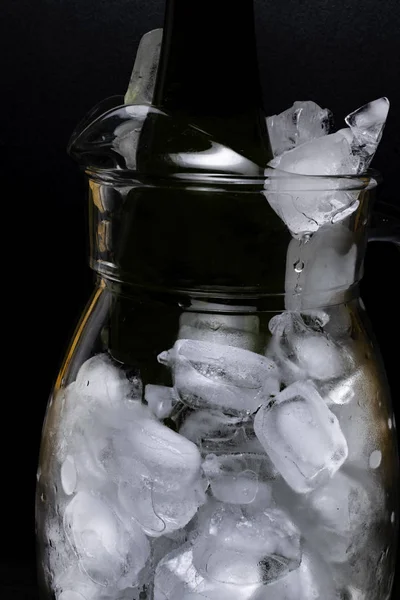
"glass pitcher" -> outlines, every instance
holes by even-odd
[[[97,107],[80,125],[71,140],[70,153],[85,167],[89,186],[90,258],[97,284],[75,333],[51,395],[44,424],[37,484],[37,531],[40,587],[45,600],[388,600],[393,580],[398,518],[398,464],[394,421],[384,369],[359,294],[370,216],[379,175],[372,171],[358,177],[304,177],[267,169],[264,177],[245,177],[225,172],[226,156],[237,154],[190,125],[176,125],[188,137],[187,152],[153,157],[151,172],[132,150],[132,135],[121,144],[121,131],[143,134],[143,123],[169,116],[147,106],[120,106],[115,98]],[[202,153],[192,153],[193,138],[213,157],[213,173],[203,171]],[[246,159],[237,155],[238,173]]]

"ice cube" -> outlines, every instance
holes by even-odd
[[[284,152],[270,161],[269,166],[282,172],[307,176],[361,175],[369,166],[379,143],[389,108],[389,102],[385,97],[364,106],[348,116],[345,120],[349,126],[335,133],[314,139]],[[283,173],[275,173],[268,168],[265,173],[266,179],[265,186],[267,199],[271,206],[286,224],[294,236],[302,236],[316,231],[322,225],[343,220],[358,208],[359,204],[358,196],[359,192],[350,190],[345,180],[326,180],[327,189],[321,189],[321,183],[318,178],[300,177],[294,181],[290,176],[282,177]]]
[[[338,405],[340,406],[352,402],[356,396],[356,391],[358,388],[360,381],[364,375],[364,369],[360,367],[349,375],[341,378],[333,382],[329,382],[319,386],[319,390],[328,406],[334,405]]]
[[[251,600],[338,600],[330,571],[325,563],[306,546],[303,550],[302,560],[299,568],[291,572],[285,577],[277,581],[264,586],[255,593]]]
[[[201,451],[204,456],[210,453],[218,455],[225,454],[250,453],[261,454],[265,454],[264,450],[255,434],[252,420],[248,420],[240,424],[234,432],[233,430],[231,437],[222,438],[217,436],[204,438],[201,443]]]
[[[145,388],[145,399],[151,411],[158,419],[162,420],[169,416],[177,402],[173,388],[159,385],[148,384]]]
[[[233,415],[254,413],[263,401],[279,391],[279,372],[275,364],[269,359],[250,351],[234,347],[193,340],[178,340],[172,349],[159,355],[158,360],[172,369],[174,386],[182,401],[194,408],[216,408]]]
[[[228,416],[217,410],[196,410],[187,417],[180,428],[179,433],[196,444],[200,444],[204,438],[218,436],[230,439],[235,435],[237,428],[242,423],[242,419],[236,417]]]
[[[302,313],[292,312],[286,312],[272,318],[269,324],[273,336],[267,348],[267,353],[281,369],[283,382],[289,384],[298,380],[311,378],[323,382],[335,379],[348,373],[352,368],[351,356],[334,340],[321,329],[319,319],[308,318],[306,311]]]
[[[312,101],[297,101],[290,108],[279,114],[268,117],[267,120],[268,131],[274,156],[278,155],[304,143],[323,136],[329,133],[333,118],[331,111],[322,108]]]
[[[69,590],[67,590],[63,592],[58,596],[58,600],[85,600],[85,597],[83,596],[78,592],[73,591]]]
[[[207,487],[207,481],[199,479],[190,489],[181,489],[176,491],[164,492],[155,488],[152,495],[153,504],[155,512],[162,520],[165,524],[165,529],[163,533],[165,535],[181,529],[187,525],[192,519],[200,506],[206,502],[205,490]]]
[[[125,373],[114,365],[112,359],[106,354],[98,354],[85,362],[81,367],[77,375],[76,380],[75,390],[78,395],[88,398],[88,401],[95,402],[106,407],[117,407],[122,404],[124,400],[130,396],[131,392],[131,387]]]
[[[126,107],[126,110],[128,118],[118,125],[113,132],[114,138],[112,142],[112,149],[124,158],[126,169],[136,170],[137,164],[137,152],[140,138],[144,124],[149,114],[153,112],[150,106],[143,104],[137,105],[130,105]]]
[[[61,467],[61,479],[62,487],[64,491],[67,495],[72,495],[76,489],[77,481],[77,472],[75,462],[73,456],[68,455],[63,463]]]
[[[165,531],[166,525],[161,516],[156,513],[153,501],[153,491],[154,483],[150,471],[140,462],[133,457],[117,456],[113,465],[108,464],[108,470],[110,474],[110,479],[115,481],[117,488],[117,498],[120,508],[123,512],[120,513],[121,519],[129,524],[131,519],[134,519],[140,526],[146,535],[153,536],[162,535]]]
[[[271,334],[281,337],[288,331],[305,331],[309,328],[315,331],[319,331],[327,325],[330,318],[326,310],[312,309],[313,310],[293,311],[284,311],[270,319],[268,326]]]
[[[204,578],[198,574],[193,564],[192,550],[189,543],[181,548],[173,551],[164,557],[158,565],[155,573],[154,588],[154,600],[180,600],[184,597],[185,592],[189,592],[201,587],[204,582]]]
[[[158,565],[156,570],[154,584],[154,600],[202,600],[205,598],[208,600],[249,600],[257,589],[256,585],[246,585],[240,586],[223,584],[211,581],[205,578],[198,572],[193,563],[193,550],[190,544],[185,544],[180,548],[170,553],[163,558]]]
[[[118,498],[125,513],[121,516],[122,520],[133,518],[141,527],[145,534],[153,538],[168,535],[180,530],[190,522],[199,508],[206,500],[204,489],[207,485],[199,479],[191,488],[169,491],[164,491],[161,486],[156,486],[150,481],[137,480],[137,485],[133,486],[132,481],[121,481],[118,487]]]
[[[241,454],[234,454],[222,455],[208,454],[202,466],[205,474],[210,483],[212,494],[216,499],[229,504],[255,504],[265,507],[269,506],[273,503],[272,494],[272,482],[276,472],[266,455]]]
[[[148,541],[140,528],[132,523],[130,529],[126,529],[124,525],[117,516],[101,498],[87,492],[78,492],[70,502],[67,507],[64,514],[64,528],[70,544],[78,558],[80,568],[85,572],[92,581],[103,586],[116,585],[121,578],[129,572],[132,583],[145,564],[150,554],[150,547]]]
[[[261,585],[285,576],[292,570],[297,568],[301,561],[300,533],[287,514],[278,508],[270,508],[250,514],[243,508],[233,505],[220,505],[212,515],[207,528],[195,541],[193,548],[193,564],[203,576],[219,583],[235,585]]]
[[[126,600],[131,599],[134,592],[133,588],[130,589],[130,597],[123,591],[119,590],[117,586],[102,586],[97,584],[90,579],[86,573],[82,572],[76,564],[72,563],[68,567],[60,576],[56,578],[53,586],[55,590],[57,600]]]
[[[92,581],[87,574],[82,572],[77,565],[69,565],[69,568],[56,576],[53,586],[55,590],[57,600],[94,600],[98,598],[103,598],[103,592],[107,593],[107,590]]]
[[[356,211],[359,205],[359,191],[352,191],[349,180],[342,178],[334,177],[321,181],[321,177],[298,176],[268,168],[265,172],[264,194],[271,207],[287,226],[293,237],[301,239],[317,231],[321,226],[342,221]],[[359,186],[361,190],[366,184],[360,181]],[[299,150],[309,145],[305,143]]]
[[[182,314],[180,318],[178,337],[180,339],[189,339],[207,342],[212,342],[229,346],[233,346],[253,351],[258,351],[260,342],[259,323],[259,317],[252,315],[228,314],[213,314],[188,312]]]
[[[154,482],[163,486],[163,490],[176,490],[193,484],[199,478],[201,463],[201,458],[198,448],[189,440],[160,423],[146,406],[137,403],[133,406],[134,418],[128,423],[126,439],[119,438],[115,440],[115,445],[120,444],[120,448],[117,453],[128,457],[132,456],[148,469]]]
[[[348,561],[355,554],[361,552],[368,538],[368,526],[373,518],[371,511],[371,504],[367,492],[359,481],[339,471],[326,485],[314,491],[305,498],[298,500],[296,507],[296,516],[300,523],[303,533],[316,550],[325,560],[337,563]]]
[[[105,468],[104,459],[112,449],[113,439],[120,437],[127,438],[127,426],[136,418],[134,407],[137,402],[132,400],[131,396],[140,393],[137,382],[128,380],[120,370],[113,366],[109,358],[98,355],[84,364],[78,373],[77,380],[66,388],[60,401],[61,410],[59,419],[60,428],[57,434],[57,457],[60,463],[62,487],[67,495],[78,489],[100,489],[106,482],[109,476]]]
[[[184,527],[192,518],[201,504],[205,502],[204,487],[201,475],[201,458],[197,447],[189,440],[160,423],[145,405],[132,403],[134,419],[127,423],[127,429],[122,433],[117,431],[104,463],[109,474],[109,480],[115,482],[118,488],[118,499],[127,515],[131,515],[147,535],[152,536],[163,535]]]
[[[336,133],[315,139],[294,148],[274,158],[269,164],[270,166],[287,172],[308,175],[354,175],[363,173],[368,167],[375,153],[382,136],[389,109],[389,102],[387,98],[380,98],[361,107],[346,117],[346,123],[349,127],[340,130]]]
[[[275,466],[290,487],[300,493],[306,493],[323,485],[331,478],[346,460],[348,453],[348,447],[337,418],[328,408],[311,381],[300,381],[294,383],[281,392],[275,399],[262,406],[255,417],[254,428],[258,438]]]
[[[320,180],[309,177],[298,177],[294,180],[289,176],[278,176],[267,168],[265,173],[266,179],[265,188],[266,197],[271,206],[286,224],[294,236],[299,237],[315,232],[323,225],[344,220],[359,207],[359,192],[351,190],[345,180],[326,180],[326,189],[322,189]],[[363,151],[349,128],[345,128],[334,134],[329,134],[296,147],[276,157],[269,163],[270,167],[284,172],[306,176],[320,176],[355,175],[363,173],[370,162],[366,161]]]
[[[157,75],[163,35],[163,29],[155,29],[145,34],[140,41],[132,73],[127,91],[125,95],[125,104],[152,104],[155,85]]]
[[[180,429],[180,433],[195,443],[200,447],[202,454],[214,453],[217,454],[247,452],[264,453],[263,449],[255,436],[252,421],[248,418],[241,418],[228,416],[217,410],[199,410],[191,413],[185,420]]]
[[[74,491],[84,489],[100,489],[107,480],[107,473],[101,460],[108,447],[110,431],[99,418],[99,409],[89,410],[90,403],[81,396],[72,396],[68,393],[67,397],[69,402],[68,410],[64,411],[60,429],[61,443],[57,453],[60,464],[60,477],[63,490],[67,495],[71,495]],[[100,409],[100,412],[108,413],[107,409]],[[72,399],[76,400],[76,405],[72,405]]]
[[[285,300],[287,309],[292,310],[314,306],[322,306],[333,301],[337,294],[347,289],[355,282],[356,276],[357,247],[354,241],[354,235],[345,227],[339,223],[323,226],[306,241],[294,239],[289,243],[286,262],[286,273],[285,286],[286,296]]]
[[[101,489],[110,479],[110,472],[107,464],[115,453],[114,441],[118,440],[117,445],[129,437],[129,423],[136,417],[133,408],[135,403],[131,401],[127,406],[123,404],[116,408],[105,407],[89,400],[82,396],[76,395],[76,405],[70,407],[64,414],[61,430],[63,445],[59,452],[59,459],[61,463],[61,478],[64,491],[68,492],[66,487],[74,485],[74,490]]]
[[[269,164],[269,166],[290,173],[302,175],[317,176],[328,176],[344,174],[349,175],[361,173],[359,156],[353,154],[352,148],[353,136],[350,130],[346,128],[334,133],[318,138],[296,147],[274,158]]]
[[[359,156],[361,165],[360,167],[361,171],[366,170],[369,166],[376,151],[382,136],[389,110],[390,104],[386,97],[382,97],[365,105],[348,115],[345,120],[353,135],[352,150],[355,155]]]
[[[343,358],[340,354],[340,348],[327,336],[316,332],[312,334],[296,336],[292,341],[292,348],[298,364],[299,368],[311,378],[318,380],[324,381],[338,377],[344,370],[344,362]]]

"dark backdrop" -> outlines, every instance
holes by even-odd
[[[0,578],[1,599],[34,599],[33,582],[34,529],[33,513],[35,473],[41,425],[48,394],[68,340],[92,287],[92,276],[86,265],[85,189],[82,176],[65,152],[68,137],[78,120],[100,99],[125,91],[139,39],[148,30],[162,25],[163,0],[1,0],[0,15],[0,131],[2,212],[3,320],[3,415],[1,436],[4,445],[1,501],[4,505],[0,544],[2,558]],[[400,0],[255,0],[266,109],[269,115],[287,108],[295,99],[312,99],[333,110],[339,124],[348,112],[379,96],[387,95],[392,103],[387,129],[373,165],[382,171],[385,181],[380,191],[380,199],[400,206],[398,186],[400,143]],[[395,405],[399,397],[399,350],[400,330],[396,309],[399,305],[396,287],[399,278],[400,252],[391,247],[374,243],[368,251],[362,293],[386,362]],[[242,84],[238,67],[237,86]]]

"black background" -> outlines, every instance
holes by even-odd
[[[108,96],[125,92],[139,39],[146,31],[162,25],[164,0],[1,0],[0,15],[0,161],[2,213],[2,330],[3,382],[2,391],[2,504],[0,592],[1,600],[35,599],[34,576],[34,485],[41,426],[48,394],[77,319],[92,288],[92,276],[87,266],[85,191],[83,177],[66,154],[65,147],[74,126],[95,103]],[[298,99],[311,99],[333,110],[340,128],[346,114],[370,100],[385,95],[391,100],[391,109],[384,137],[373,165],[381,171],[385,181],[380,190],[380,199],[400,207],[399,181],[400,169],[400,0],[255,0],[261,71],[268,115],[282,111]],[[400,251],[385,244],[372,244],[368,250],[362,294],[384,357],[397,413],[399,393],[400,326],[397,314]],[[238,66],[237,85],[241,84]],[[399,587],[393,597],[400,597]]]

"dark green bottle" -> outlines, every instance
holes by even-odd
[[[144,287],[183,290],[218,290],[235,288],[258,289],[275,278],[274,293],[284,290],[284,275],[273,273],[275,266],[265,254],[282,244],[282,223],[268,204],[263,193],[263,173],[271,157],[262,97],[257,55],[253,0],[167,0],[164,33],[153,104],[169,116],[149,115],[142,130],[137,157],[138,176],[154,183],[154,187],[132,189],[125,205],[117,259],[122,272]],[[226,175],[224,184],[211,183],[208,174]],[[243,186],[243,178],[253,182],[253,186]],[[192,172],[199,177],[191,179]]]
[[[120,299],[115,308],[111,337],[111,348],[114,356],[125,361],[141,352],[140,371],[145,379],[150,365],[159,370],[155,354],[174,344],[180,306],[190,305],[192,299],[200,296],[214,302],[221,298],[282,292],[284,288],[284,260],[288,243],[282,222],[270,207],[263,192],[263,172],[271,157],[259,78],[254,20],[253,0],[167,0],[164,34],[153,104],[167,116],[149,114],[142,130],[137,157],[138,180],[144,183],[133,187],[127,196],[119,219],[118,248],[115,258],[122,280],[134,283],[142,309],[132,312],[132,301]],[[142,321],[155,323],[151,335],[139,335]],[[141,320],[144,305],[153,315]],[[143,339],[149,339],[148,353],[143,348]],[[141,340],[141,348],[136,347],[136,339]]]
[[[230,147],[263,168],[271,158],[260,84],[255,31],[253,0],[167,0],[163,41],[153,103],[173,115],[196,125],[210,134],[219,142]],[[154,143],[164,143],[156,134]]]

